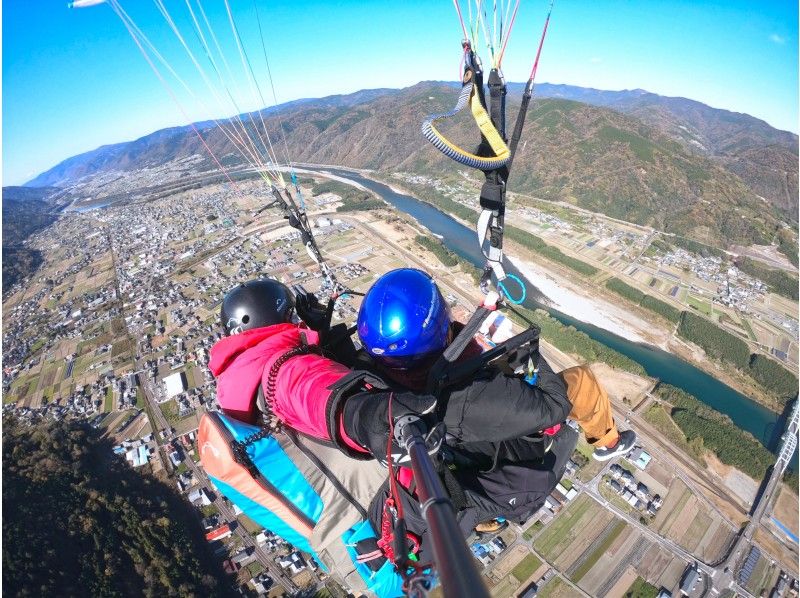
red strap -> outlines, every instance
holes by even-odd
[[[542,434],[545,435],[549,436],[553,436],[560,430],[561,426],[561,424],[556,424],[553,426],[542,430]]]

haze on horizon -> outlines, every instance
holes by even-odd
[[[641,88],[662,95],[686,97],[719,108],[750,114],[780,129],[798,132],[798,5],[782,1],[754,7],[746,2],[672,0],[655,5],[616,0],[600,5],[557,0],[537,80],[610,90]],[[103,145],[135,139],[165,127],[231,115],[232,111],[209,110],[185,94],[178,94],[186,115],[177,108],[146,63],[116,15],[104,4],[84,10],[67,10],[61,1],[48,0],[40,16],[23,4],[4,0],[3,45],[3,184],[21,184],[67,158]],[[430,3],[419,0],[365,8],[354,0],[330,6],[323,0],[312,0],[300,7],[286,0],[259,7],[262,23],[269,23],[265,36],[278,103],[381,87],[402,88],[424,80],[455,80],[458,75],[461,31],[451,2]],[[548,3],[523,3],[503,66],[507,81],[525,81],[531,64]],[[205,89],[198,75],[185,76],[191,68],[159,14],[137,13],[135,19],[170,60],[197,94]],[[246,43],[261,51],[251,3],[233,5]],[[224,10],[210,2],[205,7],[212,22],[224,22]],[[257,74],[266,73],[262,55],[252,57]],[[259,101],[241,104],[242,112],[261,107]],[[274,104],[270,92],[265,104]]]

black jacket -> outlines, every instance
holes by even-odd
[[[479,372],[473,380],[445,390],[440,398],[439,415],[446,425],[448,433],[462,442],[500,442],[534,434],[565,420],[571,409],[563,379],[555,373],[544,358],[537,352],[539,372],[537,383],[532,387],[519,377],[508,375],[497,369],[491,367]]]

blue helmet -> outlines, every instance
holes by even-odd
[[[391,369],[408,369],[422,365],[429,359],[439,355],[447,345],[451,317],[449,309],[433,279],[426,273],[416,269],[405,268],[390,271],[379,278],[365,294],[358,316],[358,335],[366,351],[379,362]]]

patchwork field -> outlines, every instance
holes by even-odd
[[[720,558],[733,538],[733,531],[718,514],[710,510],[705,504],[695,497],[686,485],[680,479],[675,479],[669,488],[662,507],[652,523],[652,527],[661,534],[675,542],[705,561],[712,562]]]

